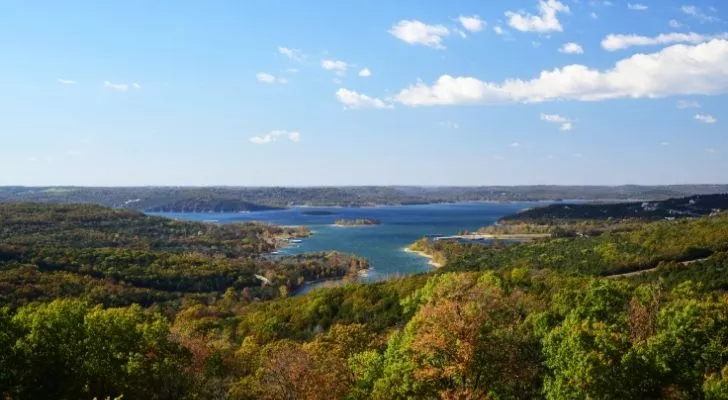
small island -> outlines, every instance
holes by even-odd
[[[361,218],[359,219],[339,219],[335,221],[334,225],[342,227],[363,226],[369,226],[380,225],[381,221],[377,219],[373,218]]]

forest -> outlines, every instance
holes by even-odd
[[[502,218],[500,222],[505,224],[522,223],[550,225],[561,225],[584,220],[631,220],[652,221],[669,218],[698,217],[728,209],[728,194],[712,194],[710,195],[698,195],[662,200],[619,203],[560,204],[553,204],[546,206],[533,208]]]
[[[464,243],[419,241],[415,246],[442,256],[445,266],[431,273],[394,278],[373,284],[350,283],[291,296],[289,283],[307,274],[332,276],[366,267],[366,261],[349,255],[327,254],[288,260],[271,259],[264,254],[284,238],[307,233],[255,224],[221,226],[179,222],[95,206],[35,205],[6,205],[0,208],[0,295],[5,306],[0,310],[0,393],[7,399],[76,399],[80,398],[181,399],[727,399],[728,389],[728,213],[672,220],[634,222],[630,229],[587,237],[551,237],[524,243],[496,243],[491,246]],[[251,268],[278,283],[271,286],[249,280]]]
[[[76,296],[106,305],[130,305],[136,303],[146,306],[176,302],[186,297],[205,298],[227,290],[238,291],[246,301],[272,298],[294,292],[306,282],[355,275],[360,270],[368,268],[367,260],[352,255],[335,253],[319,253],[286,257],[273,257],[268,255],[291,239],[308,235],[307,228],[283,227],[254,223],[239,223],[222,225],[179,221],[164,218],[147,216],[137,211],[112,209],[90,205],[0,204],[0,298],[5,304],[16,305],[35,300],[48,300],[59,297]]]

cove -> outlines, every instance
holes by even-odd
[[[404,275],[429,271],[433,268],[425,257],[403,251],[405,247],[421,237],[429,235],[452,235],[464,230],[473,231],[496,222],[500,218],[527,208],[548,204],[544,202],[517,202],[507,203],[469,202],[465,203],[365,207],[361,208],[327,207],[293,207],[289,209],[243,213],[148,213],[170,218],[194,221],[205,221],[225,224],[246,221],[258,221],[280,225],[305,225],[313,231],[312,236],[279,251],[280,255],[293,255],[308,252],[333,250],[355,254],[368,258],[372,268],[362,279],[376,280],[395,275]],[[333,224],[338,219],[357,219],[374,218],[381,221],[380,225],[338,227]]]

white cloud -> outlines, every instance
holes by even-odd
[[[569,121],[568,119],[557,114],[541,114],[540,118],[542,121],[554,123],[564,123]]]
[[[598,19],[598,14],[595,12],[591,12],[590,15],[591,18],[595,20]]]
[[[418,44],[438,49],[443,49],[446,47],[442,43],[442,39],[450,34],[449,28],[441,25],[428,25],[422,22],[415,20],[401,20],[391,28],[388,32],[403,41],[409,44]]]
[[[368,68],[364,68],[360,70],[358,74],[361,77],[370,77],[372,74],[371,70]]]
[[[345,74],[349,66],[346,62],[343,61],[326,59],[327,60],[322,60],[320,64],[322,68],[328,71],[332,71],[340,75]]]
[[[705,114],[697,114],[696,116],[695,114],[695,119],[703,123],[708,124],[713,124],[717,122],[717,119],[711,115]]]
[[[700,9],[693,5],[685,5],[681,7],[681,8],[684,13],[698,19],[702,22],[716,22],[721,20],[717,17],[705,14]]]
[[[638,11],[646,11],[648,8],[648,6],[640,3],[628,3],[627,5],[628,9]]]
[[[663,146],[670,146],[670,143],[668,142],[661,142],[660,145]]]
[[[724,39],[728,38],[728,33],[724,33],[715,35],[703,35],[695,33],[670,33],[658,35],[654,37],[650,37],[635,35],[619,35],[611,34],[604,38],[601,43],[602,47],[608,51],[615,51],[625,49],[634,46],[667,45],[666,44],[682,43],[697,44],[706,42],[715,39]]]
[[[266,73],[259,73],[256,75],[256,79],[262,82],[267,83],[275,83],[276,79],[273,75]]]
[[[514,142],[510,144],[510,147],[520,147],[520,143],[518,142]]]
[[[565,131],[571,131],[573,128],[572,121],[567,118],[557,114],[541,114],[540,119],[545,122],[552,123],[560,124],[560,130]]]
[[[294,142],[299,142],[301,139],[301,134],[296,131],[274,130],[265,135],[251,137],[250,141],[255,144],[266,144],[271,143],[276,141],[280,138],[286,138]]]
[[[700,108],[701,106],[698,102],[694,101],[682,100],[679,101],[678,100],[676,107],[679,109],[681,109]]]
[[[538,32],[542,33],[546,32],[563,31],[563,27],[558,19],[558,13],[570,13],[569,7],[557,0],[539,0],[539,15],[534,15],[521,11],[518,12],[508,11],[505,14],[508,19],[508,25],[517,30],[524,32]]]
[[[386,103],[380,99],[370,97],[366,95],[357,93],[357,92],[342,88],[340,88],[336,93],[337,100],[346,106],[346,108],[354,109],[361,108],[375,108],[377,109],[392,108],[392,105]]]
[[[676,29],[682,27],[682,24],[678,21],[674,19],[671,19],[668,23],[668,25],[672,28]]]
[[[283,84],[287,83],[289,81],[285,78],[279,77],[274,77],[276,76],[270,74],[261,72],[261,73],[256,74],[256,79],[261,82],[265,83],[270,84],[278,83]]]
[[[465,30],[472,32],[478,32],[482,30],[487,24],[486,22],[476,15],[471,16],[459,16],[458,20]]]
[[[295,131],[293,132],[289,132],[288,135],[289,140],[293,141],[294,142],[299,142],[301,139],[301,135],[299,132]]]
[[[128,90],[130,85],[126,84],[116,83],[112,83],[108,81],[105,81],[104,84],[105,87],[112,90],[124,92]]]
[[[75,85],[77,82],[73,80],[59,78],[58,77],[57,82],[63,85]]]
[[[295,61],[303,61],[305,58],[305,54],[301,51],[297,49],[295,49],[284,47],[278,47],[278,50],[279,54],[283,55],[286,57]]]
[[[498,35],[503,35],[507,33],[501,26],[496,25],[496,26],[493,27],[494,32]]]
[[[583,54],[584,52],[582,46],[577,43],[571,42],[563,44],[559,50],[559,52],[566,54]]]
[[[577,64],[569,65],[549,71],[542,71],[539,76],[530,80],[508,79],[502,82],[485,82],[473,77],[456,77],[449,75],[442,75],[431,85],[419,82],[400,91],[393,99],[402,104],[410,106],[484,103],[541,102],[561,100],[596,101],[621,98],[657,98],[679,95],[711,95],[728,93],[728,40],[715,40],[697,45],[674,45],[652,54],[637,54],[617,62],[612,69],[602,71]]]
[[[141,89],[141,85],[137,84],[139,83],[134,83],[133,82],[132,87],[136,89]]]

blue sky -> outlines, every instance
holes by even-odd
[[[334,185],[647,184],[728,183],[728,5],[719,0],[638,0],[384,1],[148,1],[144,0],[74,1],[3,0],[0,7],[0,185]]]

